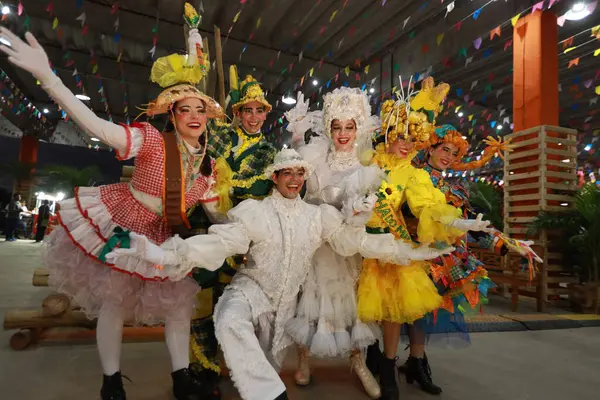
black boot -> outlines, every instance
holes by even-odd
[[[101,400],[126,400],[126,394],[123,387],[122,376],[120,372],[118,372],[110,376],[103,375],[103,382],[101,390]]]
[[[198,400],[213,399],[210,385],[204,384],[199,380],[193,377],[188,368],[184,368],[171,373],[173,384],[173,395],[178,400]],[[220,399],[220,392],[219,395],[216,399]]]
[[[398,373],[402,374],[406,374],[406,372],[408,368],[408,359],[402,364],[397,364],[397,367]]]
[[[383,356],[379,347],[379,342],[377,341],[368,347],[366,353],[366,366],[375,377],[379,375],[379,367],[380,361]]]
[[[406,377],[407,383],[411,384],[416,381],[420,386],[422,390],[431,394],[438,395],[443,391],[440,387],[435,385],[432,381],[431,375],[431,370],[426,355],[423,359],[410,356],[407,362]]]
[[[395,359],[390,359],[381,354],[379,366],[379,374],[381,391],[381,395],[380,400],[399,400],[399,391],[396,374],[396,370]]]
[[[284,392],[279,395],[279,396],[274,399],[275,400],[288,400],[287,392],[285,390]]]

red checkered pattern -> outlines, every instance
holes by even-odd
[[[164,145],[161,133],[148,123],[135,123],[132,127],[140,130],[144,138],[142,147],[135,160],[135,169],[130,183],[120,183],[101,187],[101,195],[102,201],[111,215],[115,223],[124,228],[146,236],[156,243],[162,243],[173,235],[166,225],[162,216],[157,215],[148,209],[134,198],[129,188],[129,184],[136,190],[155,197],[162,197],[163,193],[164,159]],[[186,208],[189,208],[201,201],[207,200],[215,181],[214,167],[212,176],[208,178],[200,175],[192,186],[186,191]]]

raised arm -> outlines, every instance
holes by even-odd
[[[366,233],[364,226],[348,225],[344,220],[343,214],[331,206],[321,205],[322,230],[323,240],[327,241],[335,252],[343,256],[351,256],[359,252],[364,258],[373,258],[401,265],[406,265],[412,260],[423,260],[432,259],[451,252],[454,248],[450,247],[441,250],[425,247],[414,248],[412,244],[395,238],[392,234],[372,234]]]
[[[97,116],[65,86],[62,82],[53,72],[49,65],[48,57],[42,47],[30,32],[25,33],[27,44],[3,26],[0,30],[0,36],[8,40],[12,46],[1,45],[0,50],[8,55],[8,60],[15,65],[29,72],[40,82],[41,86],[67,113],[88,135],[96,137],[106,144],[114,148],[120,154],[127,154],[129,149],[128,135],[124,128],[118,125],[102,119]]]

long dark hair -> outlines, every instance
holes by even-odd
[[[208,155],[206,149],[201,163],[200,170],[201,175],[208,177],[212,175],[212,166],[211,159]],[[207,139],[209,132],[208,125],[207,125],[204,133],[199,138],[199,143],[204,150],[207,145]],[[168,119],[164,129],[165,132],[176,132],[175,126],[171,120],[172,119]],[[171,107],[170,111],[174,110],[177,103],[174,103]]]

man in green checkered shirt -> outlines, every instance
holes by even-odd
[[[265,138],[261,129],[268,113],[273,108],[266,100],[262,89],[256,80],[248,74],[244,81],[232,87],[230,94],[233,112],[236,120],[233,125],[217,121],[209,129],[207,154],[215,159],[222,158],[227,162],[231,171],[229,194],[232,208],[247,198],[261,199],[271,193],[272,181],[264,175],[265,168],[273,162],[276,150]],[[214,333],[213,308],[226,286],[230,282],[238,267],[243,261],[244,255],[227,259],[222,268],[213,272],[199,268],[194,277],[203,290],[198,294],[197,310],[192,321],[190,366],[199,379],[214,387],[210,400],[220,399],[218,384],[220,369],[217,358],[218,344]],[[207,228],[210,223],[199,206],[189,218],[194,228]]]

